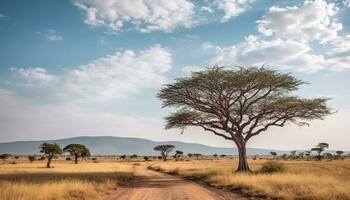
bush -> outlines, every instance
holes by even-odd
[[[70,157],[66,157],[66,161],[71,161],[72,159]]]
[[[284,165],[281,163],[270,161],[267,162],[262,165],[262,168],[258,171],[261,173],[276,173],[283,172],[285,169]]]

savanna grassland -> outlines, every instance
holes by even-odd
[[[31,163],[24,158],[14,162],[9,161],[0,163],[0,199],[13,200],[54,200],[91,199],[95,199],[100,195],[109,190],[117,189],[119,184],[126,182],[132,178],[133,174],[133,163],[112,162],[107,160],[91,161],[84,161],[78,164],[73,164],[72,161],[58,160],[54,160],[52,168],[45,168],[46,161],[36,161]]]
[[[250,196],[254,196],[266,198],[282,199],[289,200],[301,199],[310,200],[343,200],[350,199],[350,159],[340,160],[327,160],[317,161],[295,160],[282,160],[276,161],[283,164],[284,168],[283,172],[271,174],[267,174],[255,172],[249,174],[239,173],[235,173],[238,159],[209,159],[207,160],[198,160],[159,162],[150,166],[150,168],[167,173],[180,175],[187,178],[204,181],[215,187],[235,190]],[[255,160],[249,159],[250,167],[253,171],[258,171],[267,159]]]

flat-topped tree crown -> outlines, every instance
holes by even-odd
[[[166,119],[166,128],[179,128],[183,130],[189,126],[203,127],[202,128],[226,139],[234,141],[239,150],[240,160],[238,171],[247,171],[249,170],[246,160],[246,142],[252,137],[274,126],[282,127],[288,123],[293,123],[299,125],[307,125],[311,119],[322,119],[331,112],[326,103],[329,98],[321,98],[307,99],[292,95],[304,82],[295,78],[290,74],[281,73],[277,71],[264,68],[251,67],[247,68],[239,68],[235,70],[222,67],[214,67],[203,71],[197,72],[193,72],[190,77],[176,79],[174,83],[168,84],[160,90],[158,96],[162,102],[164,107],[171,107],[176,109],[176,112],[170,114]]]

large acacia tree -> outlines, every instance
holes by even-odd
[[[84,145],[80,144],[69,144],[62,150],[65,152],[69,152],[70,154],[70,155],[74,156],[75,160],[75,164],[78,164],[78,158],[81,157],[86,157],[90,156],[90,152],[88,148]]]
[[[239,163],[237,171],[249,171],[249,167],[247,161],[246,145],[249,139],[275,126],[282,127],[288,123],[293,123],[299,125],[307,125],[310,120],[317,119],[323,119],[326,115],[331,113],[330,109],[326,106],[327,98],[306,99],[293,95],[300,85],[305,84],[291,75],[268,69],[252,67],[246,68],[229,69],[221,67],[214,67],[203,71],[198,72],[194,72],[188,77],[176,79],[173,83],[165,85],[160,91],[158,95],[163,104],[163,107],[175,108],[176,111],[170,114],[166,119],[166,128],[179,128],[183,130],[189,126],[201,127],[205,130],[223,138],[234,142],[238,149],[239,155]]]

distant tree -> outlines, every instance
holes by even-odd
[[[287,154],[285,153],[280,156],[282,157],[280,158],[287,159]]]
[[[132,159],[137,159],[139,157],[135,154],[134,154],[129,157]]]
[[[321,160],[322,156],[321,158],[321,153],[327,148],[329,148],[329,144],[327,143],[319,143],[316,147],[312,148],[311,151],[315,151],[317,154],[318,161],[319,160]]]
[[[88,148],[85,145],[81,144],[69,144],[62,150],[65,152],[71,153],[69,154],[72,156],[74,156],[74,163],[77,164],[78,164],[78,158],[81,157],[88,157],[90,156],[90,152]]]
[[[29,154],[28,159],[31,163],[36,160],[36,159],[35,155],[30,155]]]
[[[345,152],[343,151],[336,151],[337,156],[341,157],[341,155]]]
[[[273,157],[274,159],[277,155],[277,153],[276,152],[270,152],[270,153]]]
[[[295,150],[294,150],[290,152],[290,156],[292,159],[295,158],[296,152]]]
[[[63,152],[61,148],[58,144],[54,143],[55,144],[48,143],[45,143],[41,144],[39,148],[40,148],[40,153],[42,153],[46,156],[48,160],[46,168],[50,168],[51,162],[53,157],[57,155],[61,155]]]
[[[213,156],[216,160],[218,156],[218,154],[213,154]]]
[[[305,151],[304,155],[308,158],[310,157],[311,153],[311,151]]]
[[[9,158],[10,156],[11,158],[11,154],[1,154],[0,157],[0,159],[4,161],[5,160]]]
[[[306,152],[300,152],[299,155],[300,158],[303,158],[305,153]]]
[[[125,160],[126,156],[127,155],[123,155],[119,157],[123,160]]]
[[[194,158],[195,156],[197,160],[198,159],[203,156],[202,155],[202,154],[197,153],[193,154]]]
[[[66,157],[66,161],[71,161],[72,160],[71,157]]]
[[[227,156],[225,154],[221,154],[220,156],[221,158],[225,158]]]
[[[272,127],[282,127],[290,123],[298,125],[306,125],[310,121],[316,119],[322,119],[331,112],[326,103],[330,98],[323,98],[307,99],[298,97],[293,94],[303,82],[297,79],[290,74],[286,74],[273,70],[265,68],[249,67],[246,68],[242,67],[236,70],[222,67],[214,67],[203,71],[198,72],[194,72],[188,77],[176,79],[175,82],[166,85],[159,91],[158,98],[162,101],[163,107],[168,107],[176,109],[176,112],[171,113],[166,119],[166,129],[178,128],[184,131],[186,127],[194,126],[200,127],[209,132],[235,143],[238,149],[239,155],[238,171],[250,171],[247,160],[247,156],[246,145],[249,139],[267,130]]]
[[[85,148],[81,153],[81,158],[83,159],[87,158],[91,156],[90,150],[87,148]]]
[[[162,160],[164,158],[161,156],[156,157],[160,160]]]
[[[148,161],[149,159],[149,157],[147,156],[145,156],[143,157],[145,161]]]
[[[21,157],[17,155],[13,157],[16,159],[17,160]]]
[[[187,155],[190,159],[193,155],[192,153],[188,153]]]
[[[167,158],[168,154],[176,147],[173,145],[166,144],[162,145],[158,145],[153,148],[155,151],[159,151],[162,157],[163,161],[167,161]]]
[[[175,160],[178,161],[181,156],[183,156],[183,151],[177,150],[176,151],[174,155]]]
[[[45,156],[41,156],[38,160],[45,160],[47,158]]]

